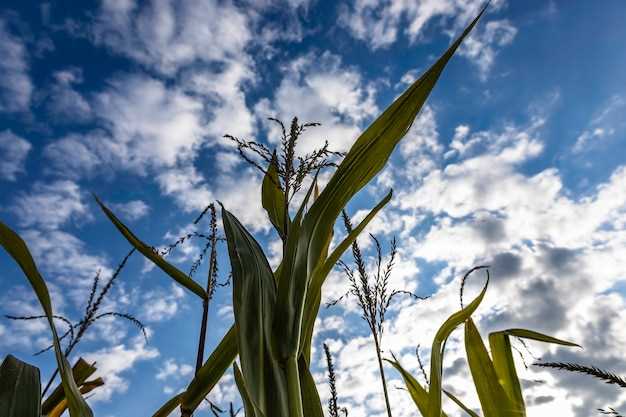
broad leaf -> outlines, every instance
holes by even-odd
[[[21,361],[10,354],[3,361],[0,367],[0,416],[5,417],[41,417],[41,389],[39,368]]]
[[[485,417],[510,417],[517,416],[521,417],[525,416],[525,410],[522,403],[521,408],[510,400],[499,381],[498,376],[492,362],[488,352],[476,327],[471,318],[466,321],[465,328],[465,344],[467,359],[475,386],[482,408]]]
[[[271,268],[260,246],[252,236],[236,218],[222,207],[222,216],[232,271],[233,293],[233,306],[237,331],[241,370],[251,399],[266,415],[278,416],[288,416],[287,388],[284,373],[270,351],[271,347],[272,325],[276,300],[276,285]]]

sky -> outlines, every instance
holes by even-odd
[[[257,238],[274,266],[280,257],[280,243],[260,205],[261,174],[241,160],[224,133],[276,146],[280,136],[268,117],[322,123],[302,137],[300,150],[307,153],[327,140],[331,149],[346,152],[362,130],[440,55],[480,8],[482,0],[231,1],[197,0],[135,2],[130,0],[31,2],[6,0],[0,8],[0,219],[21,233],[48,283],[56,312],[76,321],[81,318],[96,272],[104,283],[131,248],[97,207],[91,193],[97,194],[143,240],[160,248],[193,231],[207,232],[208,222],[192,223],[207,204],[219,199]],[[395,150],[386,168],[346,208],[356,220],[393,188],[394,198],[367,229],[385,244],[397,237],[398,253],[391,286],[431,298],[418,302],[406,298],[394,300],[385,323],[382,347],[388,357],[392,352],[420,379],[414,348],[420,344],[426,362],[433,336],[445,318],[459,308],[459,280],[472,265],[491,264],[491,283],[475,319],[482,334],[519,326],[581,343],[584,349],[558,348],[532,342],[517,363],[530,416],[587,417],[608,406],[626,412],[626,392],[586,377],[529,366],[536,359],[580,362],[626,374],[626,104],[626,5],[622,0],[588,1],[493,1],[479,25],[453,58],[411,130]],[[148,340],[130,322],[104,318],[91,328],[70,358],[95,361],[107,384],[88,399],[98,417],[150,416],[163,402],[184,388],[193,375],[201,310],[199,300],[134,253],[103,304],[103,310],[132,314],[147,326]],[[314,374],[323,400],[328,398],[321,343],[327,342],[335,360],[339,401],[353,417],[385,416],[371,336],[352,298],[322,310],[317,321],[313,355]],[[0,255],[0,358],[10,353],[40,367],[45,382],[55,367],[52,353],[32,356],[51,341],[44,321],[14,322],[3,315],[36,315],[42,312],[19,269],[4,251]],[[479,407],[464,359],[462,332],[455,332],[446,348],[444,385],[473,407]],[[233,322],[230,287],[220,287],[210,307],[208,345],[212,349]],[[416,410],[395,371],[386,368],[395,417],[415,416]],[[203,240],[193,239],[167,257],[186,272],[203,247]],[[330,275],[323,294],[324,302],[335,300],[348,290],[348,279],[338,269]],[[219,405],[240,401],[229,373],[208,397]],[[227,280],[229,269],[224,247],[220,248],[220,282]],[[477,294],[482,278],[468,280],[467,297]],[[373,245],[365,233],[360,243],[370,256]],[[453,404],[443,404],[450,416],[461,416]],[[205,265],[194,276],[204,286]],[[210,416],[205,404],[197,416]]]

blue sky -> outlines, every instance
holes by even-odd
[[[49,283],[56,311],[78,320],[96,271],[107,278],[130,248],[97,208],[90,194],[95,192],[144,240],[159,247],[192,230],[202,231],[208,224],[191,225],[196,215],[217,198],[255,234],[274,263],[281,248],[259,203],[260,174],[241,162],[223,134],[257,139],[275,147],[278,136],[266,117],[322,122],[302,139],[302,152],[328,140],[332,149],[346,151],[361,130],[440,54],[480,8],[481,1],[444,0],[327,2],[308,0],[218,2],[214,0],[155,1],[21,2],[8,0],[0,8],[0,218],[23,235]],[[477,318],[481,332],[512,327],[532,328],[583,343],[585,350],[575,352],[532,345],[534,353],[552,360],[575,360],[626,373],[626,321],[624,292],[626,240],[626,58],[624,51],[626,7],[623,1],[493,1],[482,21],[449,65],[411,131],[396,150],[387,168],[347,207],[356,218],[393,187],[394,199],[369,229],[384,241],[398,236],[399,258],[393,285],[433,297],[419,305],[403,299],[394,305],[386,325],[383,348],[398,354],[409,368],[416,370],[415,345],[429,346],[438,325],[457,307],[459,277],[470,267],[483,262],[493,265],[493,283]],[[94,327],[73,355],[96,360],[108,383],[89,400],[98,416],[148,415],[187,384],[192,375],[201,305],[135,254],[115,285],[105,309],[131,313],[148,325],[149,343],[126,321],[103,321]],[[371,341],[354,303],[349,301],[320,313],[314,356],[321,395],[326,396],[320,347],[327,340],[337,359],[339,393],[351,416],[382,416],[383,410]],[[522,367],[530,416],[590,416],[599,407],[625,408],[626,396],[616,389],[578,377]],[[0,357],[12,353],[41,367],[45,380],[53,369],[52,355],[31,356],[50,341],[44,323],[17,323],[1,318],[0,323]],[[0,254],[0,314],[37,315],[39,307],[17,268],[4,252]],[[446,382],[475,407],[478,403],[468,385],[459,335],[448,346]],[[211,308],[209,340],[211,347],[232,323],[229,288],[220,288]],[[169,257],[187,271],[203,244],[194,240]],[[239,400],[229,375],[209,397],[220,404]],[[405,391],[391,389],[396,417],[415,415]],[[347,279],[338,272],[330,276],[324,299],[331,300],[347,291]],[[222,280],[228,276],[228,263],[221,252]],[[391,387],[400,386],[398,376],[388,369]]]

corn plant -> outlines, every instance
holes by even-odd
[[[334,224],[345,206],[384,166],[392,151],[408,130],[452,55],[477,22],[479,15],[431,68],[414,83],[371,124],[357,140],[318,196],[311,198],[317,183],[314,179],[300,207],[292,218],[285,203],[291,199],[279,185],[280,166],[276,158],[271,158],[267,167],[261,167],[265,174],[262,191],[262,202],[272,223],[284,240],[283,259],[276,271],[272,271],[261,247],[234,215],[222,207],[222,216],[232,268],[235,324],[227,333],[184,391],[167,402],[154,415],[164,417],[180,405],[182,416],[190,416],[219,380],[238,354],[241,366],[234,364],[235,379],[240,390],[248,416],[274,416],[306,417],[323,416],[318,394],[309,370],[313,327],[320,305],[322,286],[327,276],[341,256],[375,215],[392,198],[389,192],[337,247],[329,253]],[[98,200],[104,212],[129,242],[141,253],[181,285],[203,300],[207,299],[207,292],[186,274],[166,261],[135,235],[103,204]]]
[[[180,406],[181,416],[190,416],[206,397],[238,355],[240,365],[234,364],[235,379],[243,399],[247,417],[323,417],[319,396],[309,369],[314,322],[320,307],[322,287],[326,278],[342,255],[376,214],[388,203],[392,195],[391,190],[348,235],[330,252],[334,224],[349,201],[382,170],[395,147],[406,134],[452,56],[483,13],[484,9],[437,61],[378,117],[358,138],[321,192],[317,191],[317,180],[313,180],[297,212],[292,216],[289,210],[290,192],[278,186],[279,162],[273,157],[264,169],[265,175],[262,191],[262,203],[283,241],[283,258],[276,271],[271,269],[261,247],[234,215],[222,207],[222,219],[227,240],[232,270],[235,323],[196,373],[186,390],[166,402],[153,416],[167,416]],[[71,417],[89,417],[93,415],[80,392],[60,344],[53,318],[54,314],[45,282],[39,273],[25,243],[10,229],[0,222],[0,243],[21,267],[38,297],[48,321],[64,392]],[[96,197],[97,202],[105,214],[131,245],[181,286],[193,293],[202,301],[204,312],[210,296],[210,286],[204,287],[165,259],[161,254],[134,234],[117,216]]]
[[[472,315],[483,300],[489,283],[489,272],[481,293],[469,304],[449,317],[436,333],[431,349],[430,378],[426,378],[428,386],[424,387],[408,372],[404,369],[396,358],[389,361],[400,373],[411,396],[422,416],[427,417],[440,417],[445,415],[442,409],[442,393],[444,393],[465,412],[473,417],[479,416],[453,394],[442,386],[443,359],[446,342],[453,330],[462,325],[465,331],[464,335],[466,355],[473,381],[481,406],[483,417],[525,417],[526,411],[521,386],[515,367],[510,338],[513,337],[568,346],[578,346],[576,344],[526,329],[509,329],[489,334],[490,355],[472,319]],[[487,267],[472,268],[462,279],[463,285],[470,273]]]

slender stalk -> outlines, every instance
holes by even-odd
[[[196,360],[195,373],[197,375],[203,364],[204,355],[208,322],[208,312],[210,300],[214,290],[217,261],[216,259],[217,255],[217,231],[215,207],[212,204],[208,206],[211,211],[211,225],[210,242],[211,248],[210,252],[209,265],[207,276],[206,292],[207,296],[203,301],[203,312],[200,330]],[[193,412],[183,412],[182,416],[192,417]]]
[[[386,379],[383,366],[381,351],[377,334],[373,333],[374,337],[374,341],[376,350],[377,358],[383,389],[387,413],[387,417],[392,417],[390,403],[389,399],[387,386]]]

